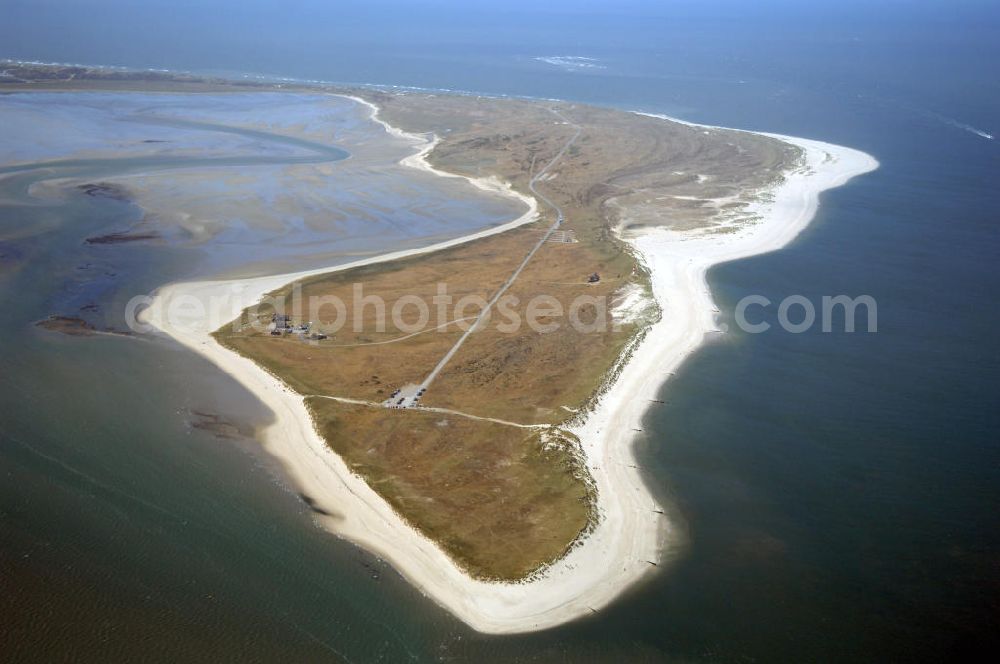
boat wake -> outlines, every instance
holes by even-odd
[[[994,140],[994,135],[984,130],[979,129],[971,125],[946,116],[935,113],[933,115],[946,124],[955,128],[963,130],[989,140]]]

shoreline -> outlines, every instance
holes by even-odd
[[[394,128],[378,118],[378,106],[355,97],[348,97],[372,110],[372,118],[393,135],[411,140],[422,148],[399,163],[447,177],[462,177],[481,189],[516,196],[530,209],[515,220],[473,234],[418,249],[394,252],[334,267],[241,280],[174,283],[159,288],[143,319],[161,332],[198,353],[240,382],[274,413],[274,420],[263,432],[263,447],[280,461],[301,492],[335,516],[314,516],[323,527],[383,558],[427,596],[480,633],[518,633],[549,628],[592,613],[604,607],[652,571],[651,561],[659,563],[670,527],[635,466],[634,431],[667,377],[715,328],[715,308],[706,279],[707,270],[716,264],[780,249],[797,236],[814,216],[821,192],[877,167],[877,162],[865,153],[816,141],[766,134],[803,148],[807,160],[773,190],[774,201],[754,205],[763,220],[731,234],[703,235],[654,228],[626,239],[649,269],[654,295],[663,315],[632,348],[632,355],[583,423],[569,427],[580,439],[597,488],[600,522],[562,558],[524,582],[511,584],[480,581],[468,576],[433,542],[411,527],[328,447],[315,430],[302,398],[252,361],[223,348],[209,334],[272,291],[298,279],[431,252],[508,230],[538,219],[537,202],[496,179],[469,178],[434,169],[425,159],[438,141]],[[214,307],[207,317],[168,320],[162,314],[172,297],[193,295]]]
[[[706,277],[710,268],[723,263],[780,250],[794,240],[816,215],[821,192],[843,185],[853,177],[875,170],[879,163],[867,153],[827,143],[775,134],[764,134],[800,147],[805,152],[805,163],[787,174],[784,182],[771,189],[775,200],[755,203],[755,210],[763,220],[731,234],[703,234],[663,229],[647,229],[626,240],[634,247],[649,271],[655,301],[661,308],[661,317],[638,344],[620,374],[583,423],[571,429],[580,439],[590,462],[601,460],[597,470],[592,470],[600,496],[617,498],[609,513],[621,516],[613,525],[605,518],[599,525],[608,539],[632,536],[621,545],[631,547],[631,565],[614,575],[595,587],[596,602],[607,604],[627,585],[635,582],[650,571],[642,556],[658,554],[648,547],[654,530],[649,523],[656,502],[641,503],[641,491],[608,491],[610,487],[638,488],[643,485],[633,444],[641,433],[635,433],[668,378],[703,344],[708,334],[722,331],[715,320],[718,312]],[[636,534],[645,529],[645,542]],[[602,560],[594,559],[590,563],[597,566]],[[659,519],[668,528],[667,518]]]

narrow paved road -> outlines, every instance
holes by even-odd
[[[430,385],[469,337],[487,316],[492,308],[514,282],[539,249],[563,223],[565,217],[560,207],[544,194],[540,193],[536,188],[536,184],[564,155],[579,137],[582,130],[580,126],[571,122],[556,110],[550,109],[552,113],[571,126],[575,128],[575,132],[562,148],[545,167],[533,176],[529,182],[530,191],[556,212],[556,219],[529,252],[513,273],[488,302],[474,322],[463,334],[412,394],[405,397],[400,406],[404,408],[412,406],[419,397],[423,395]]]

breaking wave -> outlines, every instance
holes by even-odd
[[[534,58],[537,61],[562,68],[569,71],[577,71],[599,69],[607,69],[597,59],[583,56],[539,56]]]

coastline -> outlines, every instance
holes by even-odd
[[[650,568],[644,561],[660,554],[650,546],[658,529],[652,526],[655,502],[643,502],[642,482],[634,450],[636,431],[662,386],[711,333],[722,332],[716,322],[717,309],[707,279],[707,271],[715,265],[778,250],[792,242],[814,218],[822,192],[842,185],[855,176],[875,170],[879,163],[867,153],[827,143],[775,134],[765,134],[801,147],[805,154],[805,163],[786,175],[785,181],[771,190],[775,199],[754,205],[763,220],[732,234],[703,234],[656,229],[645,230],[628,240],[649,270],[654,298],[661,309],[661,317],[638,344],[616,380],[584,422],[572,430],[582,442],[597,485],[602,512],[606,516],[593,535],[622,540],[614,552],[630,554],[622,571],[595,556],[588,562],[596,568],[602,563],[615,572],[594,586],[592,602],[601,605],[610,602],[614,596],[649,572]],[[660,517],[663,527],[669,528],[665,518]]]
[[[768,134],[804,149],[806,161],[773,190],[774,201],[756,204],[763,220],[732,234],[702,235],[655,229],[627,239],[649,269],[654,296],[664,315],[635,347],[619,375],[583,423],[571,429],[579,436],[598,490],[599,524],[563,558],[524,583],[506,584],[477,581],[465,575],[438,546],[408,525],[326,445],[316,432],[302,398],[250,360],[224,349],[209,334],[269,292],[297,279],[430,252],[508,230],[537,219],[537,202],[495,179],[465,178],[477,187],[518,197],[530,207],[526,213],[509,223],[421,249],[396,252],[331,268],[233,281],[209,281],[168,284],[158,290],[144,320],[181,344],[194,350],[240,382],[274,413],[274,420],[263,433],[264,447],[281,461],[301,491],[334,516],[315,516],[325,528],[384,558],[420,590],[476,630],[491,633],[514,633],[548,628],[589,614],[606,605],[653,570],[650,562],[660,560],[670,527],[635,467],[633,431],[667,377],[715,328],[715,308],[705,276],[715,264],[780,249],[794,239],[815,215],[820,193],[878,166],[866,153],[820,142]],[[464,177],[434,169],[425,158],[437,142],[393,127],[378,119],[376,105],[351,97],[372,109],[372,116],[388,132],[414,141],[421,149],[400,163],[446,177]],[[208,317],[163,316],[171,298],[192,295],[214,307]]]
[[[388,134],[411,141],[417,141],[423,144],[419,151],[400,160],[399,165],[431,173],[439,176],[464,179],[477,188],[488,192],[517,198],[529,206],[529,213],[504,226],[504,230],[529,222],[523,219],[528,214],[534,215],[533,220],[538,219],[536,198],[517,191],[509,184],[495,177],[472,177],[455,174],[435,168],[427,161],[427,157],[440,142],[440,138],[432,134],[425,136],[405,131],[386,122],[379,117],[379,108],[373,103],[353,95],[332,93],[333,95],[347,98],[370,109],[372,120],[383,127]],[[463,242],[481,236],[477,235],[459,239]]]

